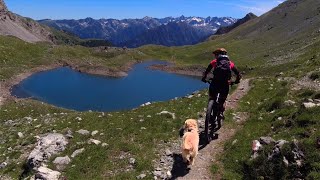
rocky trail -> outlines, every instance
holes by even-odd
[[[234,119],[238,125],[235,129],[229,129],[228,127],[224,126],[217,132],[216,139],[212,140],[209,144],[205,145],[201,139],[201,133],[200,138],[199,153],[195,161],[195,165],[187,167],[182,161],[182,158],[180,152],[180,140],[175,141],[177,142],[172,142],[171,146],[159,153],[163,154],[160,159],[160,161],[156,163],[155,169],[153,173],[155,179],[184,179],[188,180],[203,179],[221,179],[221,174],[217,173],[213,178],[210,172],[210,168],[212,164],[216,164],[217,166],[221,167],[221,162],[219,162],[219,157],[223,151],[223,147],[225,142],[232,138],[243,123],[246,119],[246,113],[234,113]],[[250,88],[249,85],[249,79],[246,79],[241,82],[236,90],[228,97],[227,102],[227,109],[236,109],[241,98],[246,95]],[[205,118],[205,112],[202,112],[198,120],[199,124],[199,134],[204,130]]]

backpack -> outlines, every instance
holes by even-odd
[[[227,55],[222,55],[217,59],[217,63],[215,68],[213,72],[214,77],[214,81],[220,83],[218,82],[224,83],[222,82],[226,82],[231,79],[231,74],[230,61]]]

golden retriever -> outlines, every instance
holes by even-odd
[[[181,148],[182,152],[183,161],[189,165],[191,164],[192,165],[194,164],[194,160],[198,153],[199,140],[198,127],[197,120],[193,119],[188,119],[185,121],[184,128],[184,135],[183,135]]]

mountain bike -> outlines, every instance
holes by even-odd
[[[206,142],[209,143],[213,137],[214,133],[220,129],[222,125],[222,121],[224,120],[224,117],[221,111],[223,106],[223,99],[225,99],[225,97],[221,97],[221,95],[219,91],[218,93],[213,96],[215,97],[210,97],[208,102],[206,114],[205,123],[205,134]],[[212,79],[209,79],[210,80],[206,82],[210,84],[211,84]],[[230,85],[233,85],[234,83],[235,82],[231,82]]]

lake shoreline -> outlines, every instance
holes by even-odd
[[[135,62],[130,62],[116,69],[109,68],[104,66],[81,66],[65,63],[57,63],[49,65],[43,65],[27,70],[24,72],[20,73],[13,77],[4,81],[0,82],[0,90],[1,94],[0,97],[0,107],[8,100],[13,100],[24,99],[22,98],[18,98],[12,95],[11,92],[12,87],[18,84],[25,79],[36,73],[37,73],[54,69],[61,67],[69,67],[74,70],[79,72],[94,75],[113,77],[118,78],[127,76],[129,71],[131,70],[134,65],[144,61],[133,61]],[[174,65],[159,64],[157,65],[152,65],[148,68],[154,70],[159,70],[171,73],[193,76],[201,76],[202,74],[203,67],[198,66],[188,67],[178,67]]]

